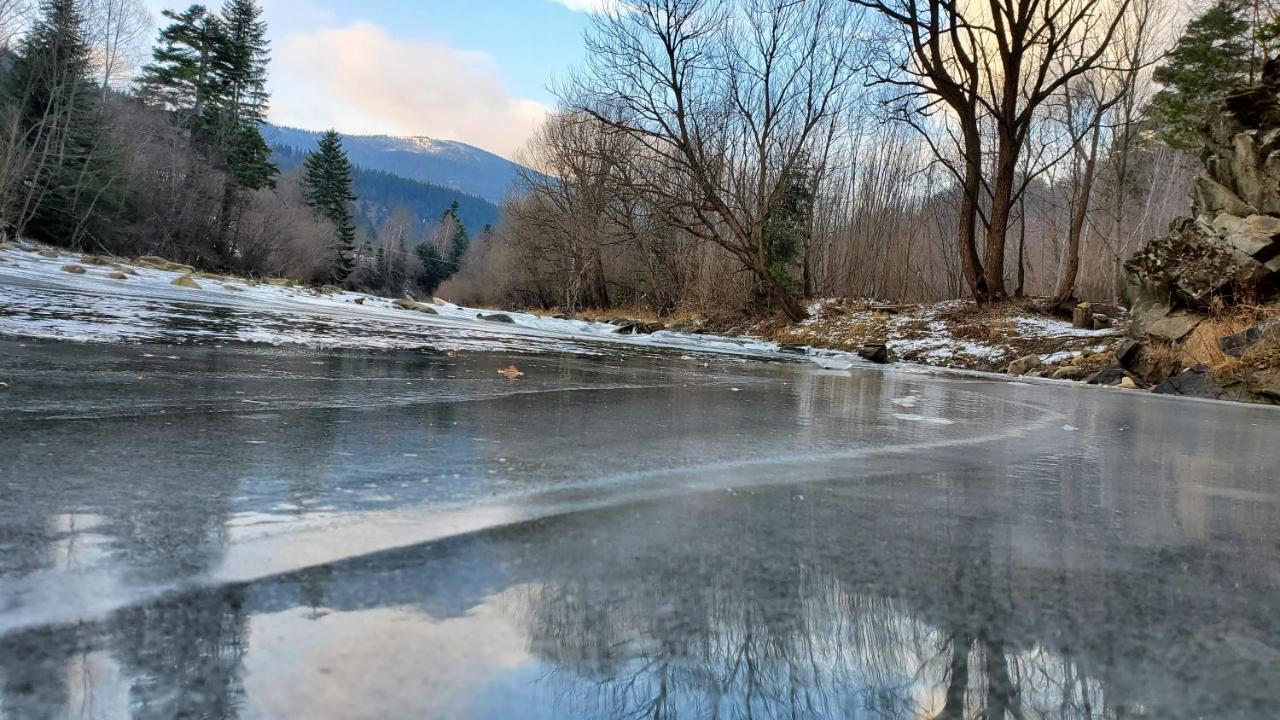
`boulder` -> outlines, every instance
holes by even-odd
[[[1140,387],[1136,381],[1129,377],[1124,377],[1121,381],[1118,387],[1125,389],[1138,389]]]
[[[1209,368],[1203,365],[1197,365],[1169,378],[1154,389],[1153,393],[1160,394],[1215,399],[1228,399],[1230,395],[1226,391],[1214,378]]]
[[[1199,324],[1205,320],[1206,316],[1187,310],[1177,310],[1146,326],[1146,335],[1171,342],[1177,342],[1191,333]]]
[[[52,259],[58,258],[59,254],[57,252],[50,250],[41,250],[36,253],[41,257]]]
[[[1079,380],[1086,377],[1089,374],[1087,369],[1079,366],[1069,365],[1058,369],[1052,374],[1052,378],[1058,380]]]
[[[102,266],[112,265],[111,261],[98,255],[88,254],[81,257],[81,262],[87,265]]]
[[[112,263],[110,266],[114,271],[122,273],[126,275],[137,275],[137,270],[129,266],[117,263]]]
[[[358,297],[353,299],[353,302],[358,305],[363,305],[365,301],[365,297]]]
[[[1020,376],[1027,374],[1042,367],[1042,359],[1037,355],[1029,355],[1010,362],[1007,370],[1008,374]]]
[[[867,361],[879,364],[888,364],[894,360],[892,354],[884,344],[868,344],[861,347],[857,352],[860,357]]]
[[[1280,317],[1274,317],[1258,323],[1251,327],[1239,333],[1221,338],[1219,342],[1220,348],[1224,354],[1234,357],[1240,357],[1246,352],[1248,348],[1264,340],[1271,340],[1280,341]]]
[[[780,352],[791,354],[803,355],[807,355],[808,351],[808,347],[804,345],[795,343],[784,343],[779,346]]]
[[[129,277],[125,273],[118,271],[113,271],[108,273],[106,277],[110,279],[117,280],[125,280]]]
[[[170,284],[175,286],[192,289],[200,289],[198,283],[189,275],[183,275],[174,279]]]
[[[403,309],[410,310],[427,314],[437,315],[439,313],[433,308],[426,304],[417,302],[407,298],[405,299],[397,299],[392,301],[392,305]]]
[[[1141,344],[1134,340],[1129,338],[1125,338],[1118,343],[1113,350],[1117,361],[1121,367],[1132,370],[1136,366],[1141,354],[1142,348]]]
[[[488,322],[507,324],[515,324],[515,320],[508,315],[499,313],[486,315],[484,314],[479,315],[479,319]]]
[[[82,266],[74,264],[68,264],[61,267],[61,271],[73,274],[83,274],[87,271]]]
[[[244,288],[238,285],[230,283],[225,283],[221,286],[226,290],[234,292],[243,292]]]

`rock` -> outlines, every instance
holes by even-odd
[[[1130,377],[1125,377],[1120,381],[1119,387],[1126,389],[1138,389],[1139,385]]]
[[[486,315],[482,314],[478,318],[484,321],[497,323],[510,324],[515,324],[515,322],[509,315],[498,313]]]
[[[892,362],[893,358],[887,347],[883,344],[868,344],[861,347],[857,352],[860,357],[867,361],[879,364],[887,364]]]
[[[353,298],[353,302],[358,305],[363,305],[365,301],[365,297],[358,297],[354,299]]]
[[[41,250],[36,253],[41,257],[52,259],[58,258],[59,254],[51,250]]]
[[[1137,378],[1127,371],[1121,368],[1118,367],[1114,368],[1108,368],[1092,374],[1085,379],[1086,384],[1112,386],[1121,384],[1126,380],[1136,384]]]
[[[1092,319],[1092,329],[1096,330],[1111,329],[1114,325],[1114,321],[1108,316],[1095,314]]]
[[[198,283],[189,275],[183,275],[174,279],[170,284],[175,286],[192,289],[200,289]]]
[[[108,273],[106,277],[110,279],[117,280],[125,280],[129,277],[125,273],[117,271],[113,271]]]
[[[1207,366],[1198,365],[1169,378],[1154,389],[1153,393],[1213,399],[1225,399],[1229,397],[1226,391],[1218,384]]]
[[[1280,341],[1280,315],[1261,322],[1239,333],[1221,338],[1219,342],[1220,348],[1224,354],[1234,357],[1241,357],[1249,347],[1264,340],[1273,340]]]
[[[1207,318],[1203,315],[1186,310],[1176,310],[1158,320],[1147,325],[1144,330],[1148,336],[1172,342],[1176,342],[1187,336],[1202,322]]]
[[[61,271],[73,274],[83,274],[87,271],[79,265],[73,264],[68,264],[61,267]]]
[[[1052,374],[1052,378],[1058,380],[1078,380],[1084,378],[1088,373],[1088,369],[1081,367],[1072,365],[1059,368]]]
[[[114,270],[128,275],[137,276],[137,270],[129,266],[117,263],[112,263],[110,267]]]
[[[101,266],[112,265],[111,261],[98,255],[89,254],[81,256],[81,262],[88,265]]]
[[[805,345],[793,343],[780,344],[779,348],[780,352],[791,354],[807,355],[808,349]]]
[[[1266,271],[1261,262],[1233,246],[1205,221],[1183,218],[1175,222],[1169,235],[1152,240],[1135,254],[1125,265],[1126,270],[1140,282],[1165,290],[1183,305],[1196,306],[1208,303],[1211,297],[1244,294],[1261,297],[1264,292]]]
[[[262,283],[271,286],[281,287],[290,285],[290,280],[285,278],[265,278]]]
[[[1193,193],[1193,202],[1195,207],[1205,215],[1214,216],[1224,213],[1237,216],[1245,216],[1256,214],[1258,210],[1241,199],[1232,191],[1208,176],[1201,176],[1196,181]]]
[[[662,331],[666,329],[666,324],[656,321],[655,322],[643,323],[637,326],[640,330],[642,332],[646,334],[650,334]]]
[[[1033,371],[1026,374],[1022,377],[1029,378],[1044,378],[1046,374],[1042,371],[1038,370],[1037,371]]]
[[[429,305],[411,300],[412,299],[397,299],[392,301],[393,306],[426,314],[438,315],[437,311]]]
[[[1029,355],[1010,362],[1007,370],[1008,374],[1020,376],[1027,374],[1042,367],[1042,359],[1037,355]]]
[[[498,370],[497,373],[504,376],[509,380],[513,380],[520,377],[524,376],[524,373],[516,366],[513,364]]]
[[[1142,348],[1141,344],[1131,338],[1127,338],[1120,341],[1114,348],[1114,353],[1117,361],[1121,367],[1128,369],[1133,369],[1136,365],[1141,354]]]
[[[244,288],[234,284],[229,283],[225,283],[221,286],[226,290],[234,292],[243,292]]]
[[[345,292],[342,288],[329,284],[325,284],[319,288],[319,292],[323,294],[335,294]]]

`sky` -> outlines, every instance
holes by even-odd
[[[334,128],[346,134],[420,135],[465,142],[508,157],[514,156],[555,103],[548,86],[583,58],[582,34],[589,20],[588,11],[609,0],[261,0],[272,46],[269,87],[273,97],[269,118],[274,123],[315,130]],[[145,0],[160,24],[160,10],[186,8],[188,0]],[[219,0],[203,0],[213,8]]]

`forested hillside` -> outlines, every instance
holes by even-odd
[[[408,208],[421,223],[428,224],[436,221],[456,202],[458,219],[469,232],[475,233],[498,222],[499,212],[496,205],[482,198],[450,188],[409,179],[387,172],[365,168],[356,164],[353,168],[354,189],[358,199],[356,203],[356,216],[359,223],[370,230],[376,229],[398,205]],[[283,172],[288,172],[302,165],[305,153],[290,146],[276,145],[273,149],[273,159]],[[350,139],[344,137],[344,145],[349,151]]]
[[[452,188],[466,194],[482,197],[492,203],[501,203],[517,184],[521,171],[519,165],[497,155],[463,143],[423,137],[405,137],[348,135],[344,140],[347,151],[355,165],[438,186]],[[304,151],[314,147],[321,133],[317,132],[268,124],[263,126],[264,137],[274,146],[285,146]]]

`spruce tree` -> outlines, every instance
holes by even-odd
[[[225,39],[221,21],[203,5],[193,5],[181,13],[170,10],[163,11],[163,16],[171,22],[161,30],[158,45],[154,48],[152,62],[143,67],[139,84],[139,96],[144,102],[164,108],[180,115],[184,123],[190,123],[194,118],[202,116],[215,98],[217,85],[215,81],[214,55]]]
[[[454,273],[460,269],[462,261],[470,245],[469,235],[457,216],[459,205],[455,200],[446,212],[446,216],[452,223],[453,227],[450,242],[449,262]]]
[[[118,229],[124,203],[124,189],[118,166],[118,152],[112,128],[101,104],[96,81],[91,76],[91,50],[84,34],[84,19],[75,0],[43,0],[36,21],[23,42],[6,82],[4,93],[17,109],[19,128],[31,159],[23,181],[15,225],[30,235],[52,242],[80,247],[92,244],[108,245]]]
[[[337,284],[345,281],[353,269],[355,258],[355,229],[350,204],[358,199],[353,190],[352,167],[342,145],[341,138],[335,130],[329,130],[320,139],[317,150],[309,155],[304,162],[303,187],[307,203],[333,224],[337,235],[335,254],[330,266],[329,279]]]
[[[1249,81],[1252,51],[1251,24],[1242,0],[1217,0],[1214,4],[1191,22],[1164,64],[1156,68],[1152,78],[1165,88],[1151,100],[1152,117],[1163,139],[1172,147],[1189,152],[1196,152],[1203,143],[1201,132],[1211,114],[1228,91]]]
[[[278,170],[271,160],[271,151],[258,128],[264,120],[269,97],[265,89],[269,56],[266,28],[255,0],[229,0],[219,16],[196,4],[181,13],[166,11],[164,16],[172,22],[161,31],[159,46],[154,49],[152,62],[143,69],[139,95],[147,102],[173,111],[204,155],[230,175],[237,187],[227,189],[228,206],[234,202],[238,187],[252,190],[273,186]]]

